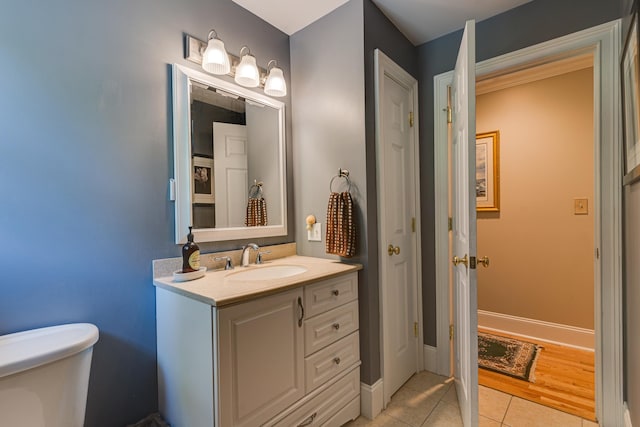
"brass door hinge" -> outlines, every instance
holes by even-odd
[[[414,337],[418,338],[418,323],[416,322],[414,322]]]
[[[409,112],[409,123],[410,127],[413,127],[414,125],[414,114],[413,112]]]
[[[450,340],[453,340],[454,336],[454,326],[452,323],[449,327],[449,336]]]
[[[453,227],[453,224],[452,217],[449,217],[448,220],[448,231],[452,231]]]
[[[412,233],[413,231],[415,234],[416,228],[416,222],[415,217],[412,217],[411,225],[412,229]]]

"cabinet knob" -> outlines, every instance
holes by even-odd
[[[339,357],[335,357],[333,360],[336,365],[339,365],[341,361],[341,359]]]
[[[334,323],[332,326],[336,331],[339,330],[340,326],[340,324],[338,323]]]
[[[332,295],[337,296],[339,295],[339,291],[338,289],[334,289],[333,291],[332,289]]]

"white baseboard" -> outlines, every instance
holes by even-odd
[[[503,332],[528,338],[533,338],[544,341],[587,350],[594,351],[595,345],[595,335],[593,330],[520,317],[486,311],[482,310],[478,310],[478,326],[482,328]]]
[[[438,349],[439,348],[424,344],[424,349],[422,353],[424,357],[424,370],[427,371],[437,373],[438,371]]]
[[[380,379],[372,385],[368,385],[364,383],[361,383],[361,415],[371,420],[372,420],[382,412],[384,406],[383,383],[382,379]]]
[[[627,403],[628,402],[624,402],[624,419],[625,427],[632,427],[631,418]]]
[[[424,369],[429,372],[438,373],[437,368],[437,357],[438,355],[437,348],[429,345],[424,345],[423,348]]]

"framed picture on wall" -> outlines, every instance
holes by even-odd
[[[493,131],[476,135],[476,209],[480,212],[498,212],[499,210],[499,151],[499,131]]]
[[[638,11],[635,9],[629,31],[627,35],[620,66],[621,71],[623,119],[624,165],[624,185],[637,181],[640,177],[640,110],[639,106],[640,92],[640,80],[639,75],[640,71],[638,19]]]
[[[215,194],[214,196],[215,187],[213,181],[214,163],[213,159],[209,158],[194,156],[192,166],[192,179],[193,197],[192,202],[195,203],[211,204],[215,203]]]

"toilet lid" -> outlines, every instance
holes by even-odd
[[[0,378],[74,355],[94,345],[98,339],[98,329],[95,325],[87,323],[76,323],[42,328],[0,336]]]

